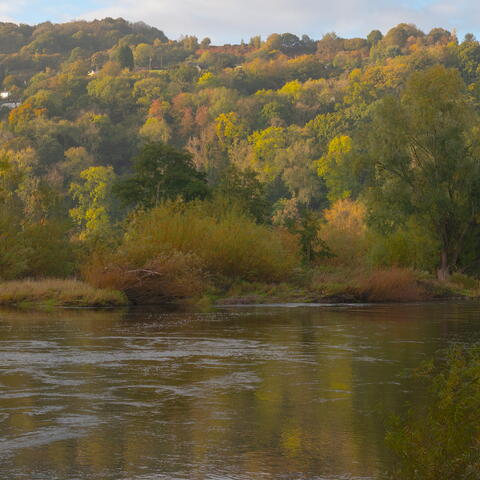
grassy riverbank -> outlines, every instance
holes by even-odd
[[[398,303],[440,300],[438,299],[480,298],[480,290],[477,281],[460,275],[454,275],[449,282],[440,282],[431,275],[403,268],[377,269],[333,268],[322,270],[318,269],[305,272],[292,283],[279,283],[275,284],[263,283],[234,282],[223,291],[218,291],[215,301],[220,304],[256,304],[293,302],[308,303],[385,303],[389,302]]]
[[[80,281],[72,279],[45,279],[41,280],[24,280],[4,282],[0,283],[0,305],[5,306],[66,306],[89,307],[123,306],[127,304],[126,298],[121,292],[107,289],[99,289]]]
[[[13,281],[0,283],[0,306],[30,306],[117,307],[132,304],[158,305],[175,303],[181,305],[189,305],[201,308],[216,305],[281,303],[358,303],[405,302],[428,301],[441,299],[480,298],[480,289],[477,281],[460,275],[454,275],[449,283],[439,282],[432,276],[400,268],[366,270],[362,269],[330,268],[332,269],[300,270],[288,281],[278,282],[260,282],[226,279],[211,279],[199,296],[194,290],[180,298],[167,298],[161,295],[154,295],[148,287],[140,295],[141,287],[137,287],[135,300],[127,296],[132,293],[127,286],[123,291],[105,288],[98,288],[81,281],[72,279],[50,279]]]

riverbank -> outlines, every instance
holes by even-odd
[[[0,306],[33,306],[37,307],[50,306],[95,307],[113,307],[126,306],[128,302],[124,294],[118,291],[106,289],[99,289],[80,281],[72,279],[43,279],[39,280],[24,280],[4,282],[0,283]]]
[[[479,281],[462,275],[453,275],[449,282],[439,282],[432,275],[416,272],[408,269],[394,268],[382,270],[349,269],[337,268],[298,271],[289,282],[268,283],[262,282],[250,282],[223,278],[210,281],[202,296],[188,295],[172,298],[168,298],[148,289],[125,287],[124,291],[95,287],[85,282],[73,279],[49,279],[12,281],[0,283],[0,306],[53,307],[57,306],[80,307],[121,307],[131,305],[164,305],[168,304],[187,305],[197,308],[206,308],[217,305],[292,303],[402,303],[424,301],[464,299],[480,297]]]
[[[219,305],[287,303],[400,303],[456,299],[480,298],[479,281],[462,275],[452,275],[450,282],[440,282],[432,275],[400,268],[366,270],[362,269],[336,267],[322,270],[318,269],[304,272],[303,277],[297,278],[295,282],[274,284],[239,282],[235,282],[227,289],[219,294],[215,301]]]

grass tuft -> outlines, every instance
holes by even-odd
[[[0,283],[0,306],[28,304],[51,306],[55,305],[60,306],[90,306],[94,307],[107,306],[122,306],[127,304],[125,296],[120,292],[114,290],[104,289],[98,289],[78,280],[70,279],[52,279],[10,281]]]

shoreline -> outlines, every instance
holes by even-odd
[[[453,284],[441,284],[435,280],[424,280],[416,282],[413,288],[405,289],[405,285],[391,285],[384,291],[362,288],[352,283],[343,285],[334,292],[329,292],[327,283],[317,283],[314,287],[289,283],[272,284],[252,283],[234,283],[223,288],[213,289],[202,297],[173,298],[158,302],[160,297],[153,297],[151,302],[144,298],[142,302],[137,302],[119,290],[97,288],[77,279],[44,279],[34,280],[29,279],[17,281],[0,282],[0,307],[31,308],[35,309],[56,308],[106,308],[104,309],[140,307],[189,308],[202,309],[241,306],[284,305],[342,305],[379,304],[384,303],[399,304],[425,302],[478,300],[480,297],[478,289],[469,289]]]

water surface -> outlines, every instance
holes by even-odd
[[[60,310],[49,313],[0,311],[0,479],[125,480],[258,480],[371,479],[389,463],[384,444],[385,419],[404,410],[406,403],[420,404],[426,401],[425,393],[403,373],[450,343],[480,341],[480,305],[476,303],[278,308],[232,308],[204,314],[160,313],[153,311],[111,312]]]

